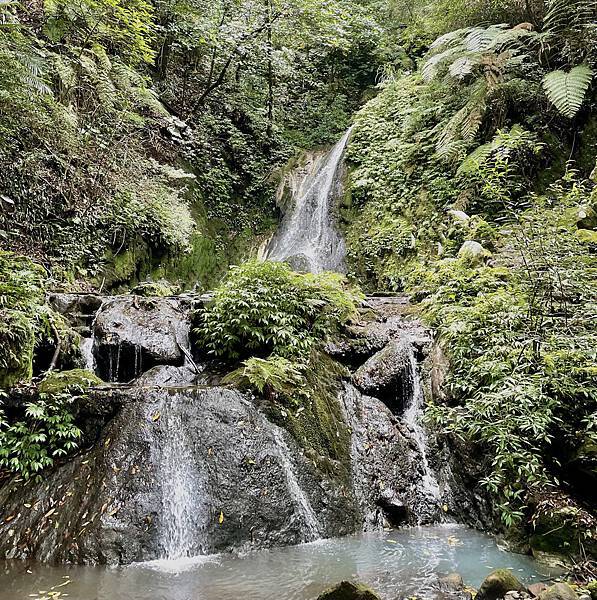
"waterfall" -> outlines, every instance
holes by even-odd
[[[427,441],[425,429],[421,423],[424,407],[424,396],[419,373],[419,367],[415,355],[414,348],[409,343],[408,362],[408,375],[404,383],[404,388],[403,392],[408,401],[402,420],[408,425],[412,433],[412,438],[419,452],[421,459],[421,467],[423,474],[420,484],[419,491],[422,496],[422,504],[431,510],[432,516],[436,513],[441,497],[441,492],[437,481],[428,460]],[[419,511],[418,519],[421,520],[424,516],[423,511]]]
[[[277,261],[287,261],[297,270],[317,273],[328,270],[344,272],[345,243],[334,222],[333,210],[342,191],[341,172],[341,161],[351,132],[350,128],[329,153],[320,153],[316,155],[307,169],[297,172],[297,176],[292,183],[292,206],[285,214],[277,233],[269,244],[265,254],[267,259]]]
[[[159,543],[162,550],[162,559],[175,560],[196,556],[205,550],[204,536],[200,533],[206,529],[208,514],[201,502],[205,497],[205,484],[195,465],[195,460],[184,417],[184,408],[188,401],[182,393],[167,396],[159,405],[158,410],[150,415],[151,420],[159,421],[160,440],[157,461],[157,477],[161,490],[161,500],[162,512],[158,529]]]
[[[82,338],[80,344],[80,350],[84,361],[84,365],[85,369],[95,373],[96,366],[95,359],[93,352],[94,341],[93,332],[91,336],[92,337]]]
[[[273,436],[275,441],[279,459],[284,471],[288,490],[290,495],[294,502],[295,506],[301,517],[305,527],[305,541],[308,542],[317,540],[321,538],[320,525],[312,507],[307,497],[301,488],[294,472],[293,466],[289,458],[290,451],[283,437],[279,428],[273,428]]]

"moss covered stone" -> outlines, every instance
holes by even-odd
[[[76,388],[80,390],[85,390],[89,388],[103,383],[102,380],[90,371],[83,369],[75,369],[66,371],[57,371],[49,373],[40,383],[38,387],[39,392],[49,394],[58,394]]]
[[[571,586],[563,582],[559,582],[550,587],[539,595],[539,600],[577,600],[578,596]]]
[[[273,408],[272,418],[287,429],[304,449],[320,470],[347,482],[350,476],[350,449],[351,433],[345,420],[339,397],[342,376],[346,375],[346,369],[328,357],[319,353],[306,374],[309,396],[306,400],[301,399],[296,408],[284,410],[282,414]]]
[[[506,593],[510,591],[517,591],[521,592],[526,590],[525,586],[507,569],[499,569],[494,571],[486,577],[479,589],[475,600],[496,600],[499,598],[503,598]]]
[[[565,505],[537,511],[534,520],[534,531],[530,537],[529,542],[532,552],[537,555],[542,554],[558,555],[564,558],[585,555],[593,556],[597,555],[597,528],[588,513],[578,506]]]
[[[325,591],[319,596],[317,600],[380,600],[380,597],[372,590],[363,584],[344,581]]]

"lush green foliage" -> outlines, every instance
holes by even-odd
[[[26,390],[28,397],[24,397],[18,406],[11,406],[7,415],[0,409],[0,468],[19,475],[25,479],[40,477],[39,473],[44,469],[52,466],[56,459],[63,457],[77,448],[78,442],[81,436],[81,431],[75,422],[75,406],[84,396],[89,388],[101,382],[94,374],[80,369],[69,371],[49,373],[37,387]]]
[[[419,301],[422,313],[437,330],[450,364],[446,402],[430,407],[431,420],[447,431],[476,441],[486,450],[489,462],[484,483],[496,497],[506,525],[520,520],[529,497],[572,473],[573,458],[591,436],[597,412],[597,399],[594,277],[596,266],[593,227],[588,218],[576,224],[575,213],[589,214],[595,201],[594,183],[587,179],[595,164],[594,149],[581,174],[565,162],[584,155],[567,120],[549,109],[547,96],[538,103],[546,56],[567,72],[581,60],[592,65],[592,56],[578,40],[578,28],[551,26],[544,34],[501,26],[465,28],[442,36],[422,62],[421,74],[406,74],[386,83],[381,93],[359,113],[348,153],[351,163],[351,209],[348,213],[347,239],[352,273],[374,289],[407,290]],[[579,127],[585,126],[595,99],[585,94],[586,82],[573,99]],[[465,241],[481,243],[484,251],[475,259],[458,253]],[[553,60],[555,41],[567,50]]]
[[[65,393],[51,396],[41,393],[36,400],[25,405],[24,414],[19,418],[7,420],[0,412],[0,467],[28,479],[44,469],[53,465],[56,458],[64,456],[76,448],[81,432],[74,422],[71,406],[76,399],[76,390],[70,389]]]
[[[32,375],[33,354],[37,336],[48,326],[48,313],[45,309],[44,291],[45,275],[44,270],[26,258],[0,251],[0,388],[8,387],[19,380],[30,379]]]
[[[304,371],[306,365],[292,361],[281,356],[273,355],[265,359],[253,357],[243,361],[242,366],[224,377],[223,382],[256,390],[260,394],[270,398],[282,396],[298,401],[306,386]]]
[[[356,314],[355,303],[361,298],[360,293],[346,285],[341,275],[329,273],[319,275],[294,273],[286,263],[252,261],[233,268],[215,293],[213,301],[202,313],[202,322],[196,331],[211,354],[228,359],[233,359],[274,354],[281,357],[306,359],[314,347],[319,344],[340,325]],[[283,369],[284,364],[278,362],[275,367]]]
[[[225,244],[246,253],[249,239],[271,226],[273,210],[273,172],[299,147],[330,141],[346,126],[364,91],[375,84],[379,65],[392,51],[392,41],[381,25],[384,2],[303,0],[169,2],[141,0],[45,0],[34,10],[16,2],[0,3],[0,238],[5,247],[38,257],[58,278],[88,278],[110,288],[156,271],[183,280],[181,285],[208,284],[213,278],[238,252],[223,250]]]

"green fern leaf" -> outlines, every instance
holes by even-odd
[[[580,109],[593,75],[592,69],[587,65],[579,65],[567,73],[564,71],[558,70],[547,74],[543,80],[543,86],[549,100],[561,114],[569,118],[573,118]]]
[[[586,28],[591,26],[595,19],[596,7],[594,1],[580,0],[548,0],[546,13],[544,18],[543,27],[544,32],[549,36],[555,36],[560,35],[565,31],[574,31],[579,32]]]

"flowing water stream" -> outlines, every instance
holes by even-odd
[[[294,501],[297,510],[303,522],[304,542],[311,542],[321,538],[320,526],[314,511],[308,498],[301,488],[294,471],[294,468],[289,458],[290,451],[279,429],[275,427],[273,434],[281,464],[284,470],[288,489]]]
[[[167,396],[160,402],[159,407],[149,418],[159,420],[159,432],[161,436],[156,457],[157,469],[157,479],[161,487],[162,509],[159,527],[159,539],[162,550],[162,558],[168,561],[176,561],[201,554],[205,547],[202,532],[205,528],[205,519],[207,511],[202,501],[205,496],[205,483],[196,468],[188,433],[184,420],[184,407],[185,397],[180,394]]]
[[[292,174],[289,186],[292,195],[291,204],[284,217],[278,231],[270,243],[266,253],[266,259],[278,261],[288,261],[295,269],[316,273],[324,271],[344,272],[345,243],[336,226],[334,216],[335,205],[342,191],[341,176],[342,158],[351,132],[350,128],[329,153],[317,153],[306,167]]]
[[[405,380],[403,394],[408,399],[406,409],[403,416],[403,420],[410,428],[412,435],[411,439],[415,442],[421,458],[422,475],[419,488],[424,497],[423,506],[430,506],[432,513],[438,514],[438,506],[442,497],[439,485],[428,460],[427,439],[426,433],[422,423],[424,404],[424,397],[418,365],[413,347],[409,344],[408,361],[408,376]],[[420,513],[419,520],[424,516]]]

